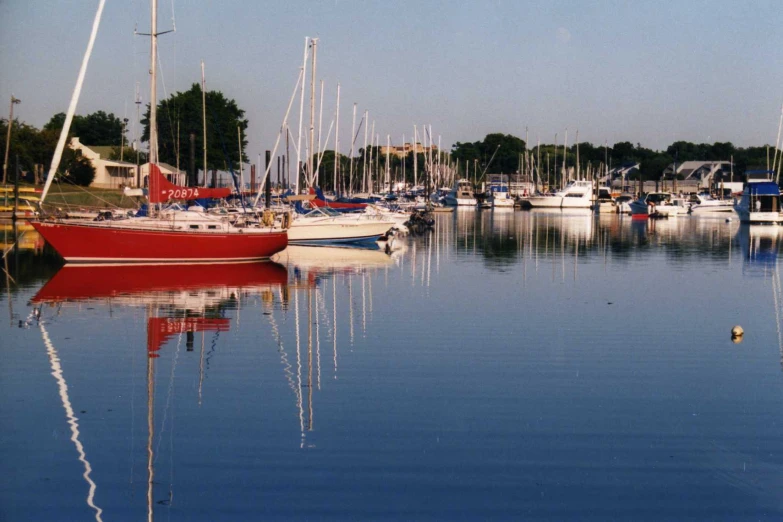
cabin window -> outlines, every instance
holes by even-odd
[[[192,224],[188,227],[191,229],[197,229],[195,230],[202,228],[198,225],[194,225]]]
[[[208,228],[210,230],[217,230],[218,228],[218,226],[216,225],[208,225],[207,229]]]

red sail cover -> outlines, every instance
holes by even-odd
[[[200,187],[184,187],[176,185],[167,180],[160,170],[158,166],[154,164],[150,164],[149,187],[149,199],[150,203],[162,203],[172,200],[190,200],[202,198],[224,198],[231,194],[231,188],[220,188],[212,189]]]
[[[326,207],[331,208],[337,210],[356,210],[363,209],[367,207],[367,203],[351,203],[328,201],[316,197],[310,201],[310,204],[319,207]],[[310,188],[310,194],[316,194],[316,191],[312,188]]]

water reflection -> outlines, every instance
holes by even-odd
[[[145,307],[147,314],[147,362],[146,369],[147,391],[147,520],[154,521],[155,469],[155,423],[156,363],[163,345],[175,337],[186,335],[186,351],[194,351],[194,334],[202,333],[198,388],[199,404],[201,404],[204,377],[210,354],[205,354],[205,332],[227,332],[230,326],[230,320],[223,316],[225,310],[236,308],[243,297],[260,294],[264,303],[273,300],[272,292],[278,290],[283,303],[287,302],[287,294],[282,291],[287,283],[287,272],[284,267],[273,263],[248,263],[232,265],[96,266],[65,266],[30,301],[35,308],[30,318],[40,329],[72,435],[72,439],[84,468],[83,476],[89,487],[86,502],[94,511],[95,519],[101,522],[103,510],[95,504],[96,484],[91,476],[92,468],[80,438],[79,419],[74,412],[60,358],[46,327],[46,314],[42,310],[43,306],[53,307],[58,315],[63,312],[63,305],[105,301],[115,306]],[[181,345],[178,341],[171,368],[170,387],[174,379]],[[170,505],[173,497],[170,483],[168,497],[157,504]],[[163,417],[161,432],[165,429],[166,417]],[[171,392],[170,388],[166,403],[170,403]]]
[[[461,209],[438,216],[430,232],[369,250],[295,246],[278,255],[275,263],[205,267],[67,267],[25,294],[34,306],[25,331],[14,327],[11,344],[32,349],[8,350],[7,362],[40,350],[42,335],[50,362],[32,389],[18,392],[33,399],[16,419],[53,417],[44,405],[60,391],[55,418],[69,430],[68,461],[30,463],[32,473],[61,472],[57,486],[80,499],[74,519],[142,516],[210,520],[236,509],[235,519],[372,518],[382,512],[392,518],[517,518],[534,507],[540,517],[578,518],[620,497],[629,498],[627,512],[647,512],[651,521],[688,511],[697,519],[713,519],[715,511],[703,510],[703,495],[677,496],[684,490],[718,495],[744,515],[779,506],[777,487],[732,489],[723,478],[779,484],[779,462],[770,458],[781,439],[771,420],[780,407],[780,375],[774,341],[781,343],[781,287],[776,258],[781,243],[775,228],[749,228],[721,219],[683,217],[666,221],[635,221],[625,216],[553,211],[506,212]],[[56,452],[57,438],[29,426],[18,438],[35,436],[34,452]],[[13,492],[26,500],[56,493],[52,486],[28,480]],[[747,339],[737,348],[727,338],[732,324],[745,326]],[[33,378],[43,356],[19,366]],[[91,414],[104,404],[121,411],[95,419]],[[662,511],[659,499],[677,497],[679,504]],[[641,305],[639,295],[654,295],[655,306]],[[488,504],[509,506],[507,511],[488,512]],[[777,325],[770,319],[773,298]]]

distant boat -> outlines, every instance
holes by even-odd
[[[665,192],[652,192],[641,198],[634,201],[629,204],[632,216],[676,216],[683,211],[683,207],[673,203],[671,193]]]
[[[490,193],[491,195],[491,203],[493,208],[513,208],[515,205],[515,200],[508,194],[508,188],[504,185],[495,187],[491,187]]]
[[[697,214],[734,212],[734,203],[732,199],[718,199],[714,198],[708,194],[698,194],[691,197],[691,204],[689,210],[690,213]]]
[[[552,195],[543,195],[531,196],[526,200],[530,207],[535,208],[590,208],[592,204],[592,196],[593,184],[589,181],[581,180],[583,181],[572,181],[563,189]]]
[[[780,190],[777,183],[768,178],[749,178],[745,184],[741,198],[734,207],[742,223],[763,224],[777,224],[783,222],[780,205]]]
[[[477,200],[474,195],[473,188],[469,180],[463,178],[456,181],[453,187],[446,195],[444,199],[444,204],[451,206],[477,206]]]

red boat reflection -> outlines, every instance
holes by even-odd
[[[274,262],[204,265],[177,265],[143,266],[132,265],[88,266],[69,265],[62,268],[47,282],[31,300],[32,304],[64,302],[128,296],[137,297],[144,303],[146,296],[180,291],[222,289],[246,289],[284,286],[289,278],[286,268]]]

